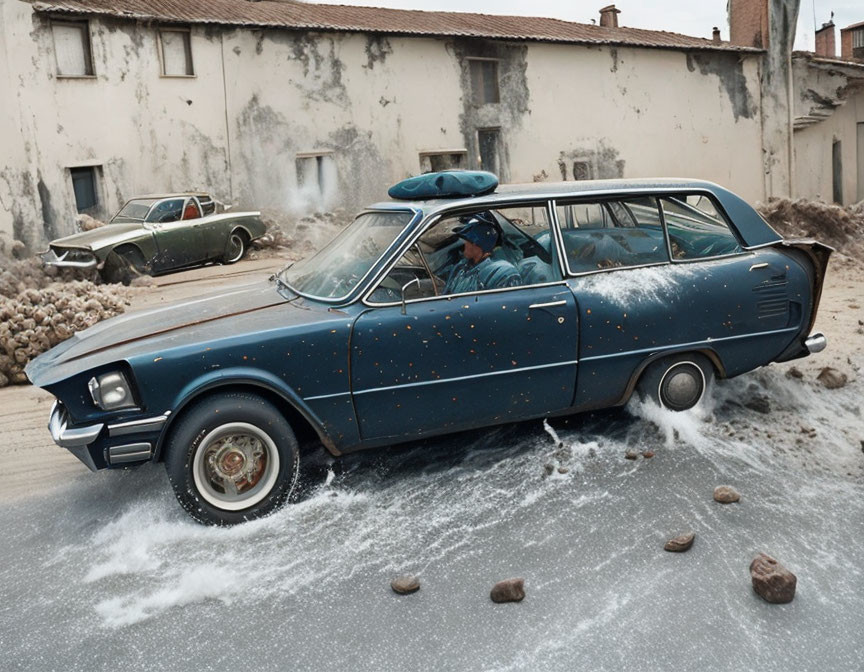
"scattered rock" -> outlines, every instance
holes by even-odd
[[[693,543],[695,537],[695,533],[689,532],[680,535],[672,539],[668,540],[664,546],[664,550],[671,552],[684,552],[690,549]]]
[[[525,598],[524,583],[524,578],[512,578],[498,582],[494,585],[490,593],[490,597],[492,601],[497,603],[514,602],[518,602]]]
[[[643,459],[644,458],[649,459],[654,457],[655,455],[654,451],[648,450],[642,452]]]
[[[626,451],[625,458],[629,460],[637,460],[640,454],[639,451],[633,449]]]
[[[544,464],[544,476],[548,476],[554,473],[555,469],[554,465],[550,463],[546,463],[548,464]]]
[[[420,587],[420,582],[418,578],[412,575],[403,575],[393,579],[390,584],[393,591],[399,594],[409,594],[417,591]]]
[[[798,368],[793,366],[786,371],[786,376],[792,378],[799,379],[803,379],[803,374]]]
[[[864,453],[864,440],[862,440],[860,441],[862,453]],[[0,386],[2,386],[1,384]]]
[[[569,468],[564,466],[560,466],[557,470],[559,474],[565,474],[569,472]]]
[[[771,409],[769,401],[765,398],[760,396],[755,396],[744,404],[746,408],[753,410],[759,413],[766,414],[770,413]]]
[[[726,504],[738,502],[740,499],[740,495],[735,489],[730,486],[719,486],[714,489],[713,497],[715,501]]]
[[[792,601],[794,597],[797,583],[797,577],[776,560],[761,552],[751,561],[750,570],[753,588],[758,595],[770,603],[787,603]]]
[[[844,387],[848,383],[848,378],[846,374],[830,367],[824,367],[816,378],[826,389],[836,389]]]

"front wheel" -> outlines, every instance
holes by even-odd
[[[703,399],[713,376],[713,366],[708,358],[698,353],[686,353],[665,358],[652,363],[645,371],[639,381],[638,391],[642,399],[650,398],[662,407],[675,411],[683,411],[694,407]]]
[[[231,525],[267,515],[282,506],[295,490],[299,469],[299,452],[296,438],[289,424],[280,411],[266,400],[253,394],[239,392],[211,397],[195,404],[179,422],[168,439],[165,466],[176,497],[185,510],[199,522],[212,525]]]

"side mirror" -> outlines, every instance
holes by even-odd
[[[419,291],[420,285],[420,278],[415,278],[402,286],[401,291],[401,315],[407,315],[406,306],[406,290],[411,286],[416,284]]]

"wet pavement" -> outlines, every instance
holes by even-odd
[[[0,525],[0,646],[3,670],[325,670],[860,670],[864,656],[864,431],[860,382],[832,391],[784,376],[781,367],[771,367],[716,385],[708,410],[675,415],[633,402],[627,409],[503,427],[350,456],[331,465],[321,454],[304,470],[308,487],[300,501],[269,518],[229,529],[204,528],[190,521],[175,502],[160,464],[119,472],[74,472],[61,488],[6,503]],[[751,591],[748,565],[760,550],[774,556],[798,575],[798,594],[790,605],[769,605]],[[522,603],[495,605],[488,595],[497,579],[524,576],[527,596]],[[420,576],[420,592],[400,597],[390,591],[390,578],[407,571]],[[665,540],[689,529],[697,534],[692,550],[681,555],[662,551]],[[732,484],[743,496],[738,504],[720,505],[711,498],[715,485]],[[656,451],[652,459],[625,460],[630,448]],[[767,415],[744,406],[754,397],[769,402]],[[557,469],[544,477],[546,463]]]

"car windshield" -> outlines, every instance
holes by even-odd
[[[184,198],[177,199],[169,199],[158,202],[152,209],[146,218],[145,222],[156,223],[168,223],[180,220],[183,213]]]
[[[156,201],[156,199],[136,199],[128,202],[124,206],[115,216],[111,221],[115,223],[143,222],[152,206]]]
[[[313,256],[289,267],[281,272],[280,278],[292,288],[301,293],[324,299],[340,299],[348,295],[353,287],[362,279],[413,218],[413,212],[368,212],[360,215],[332,241]]]

